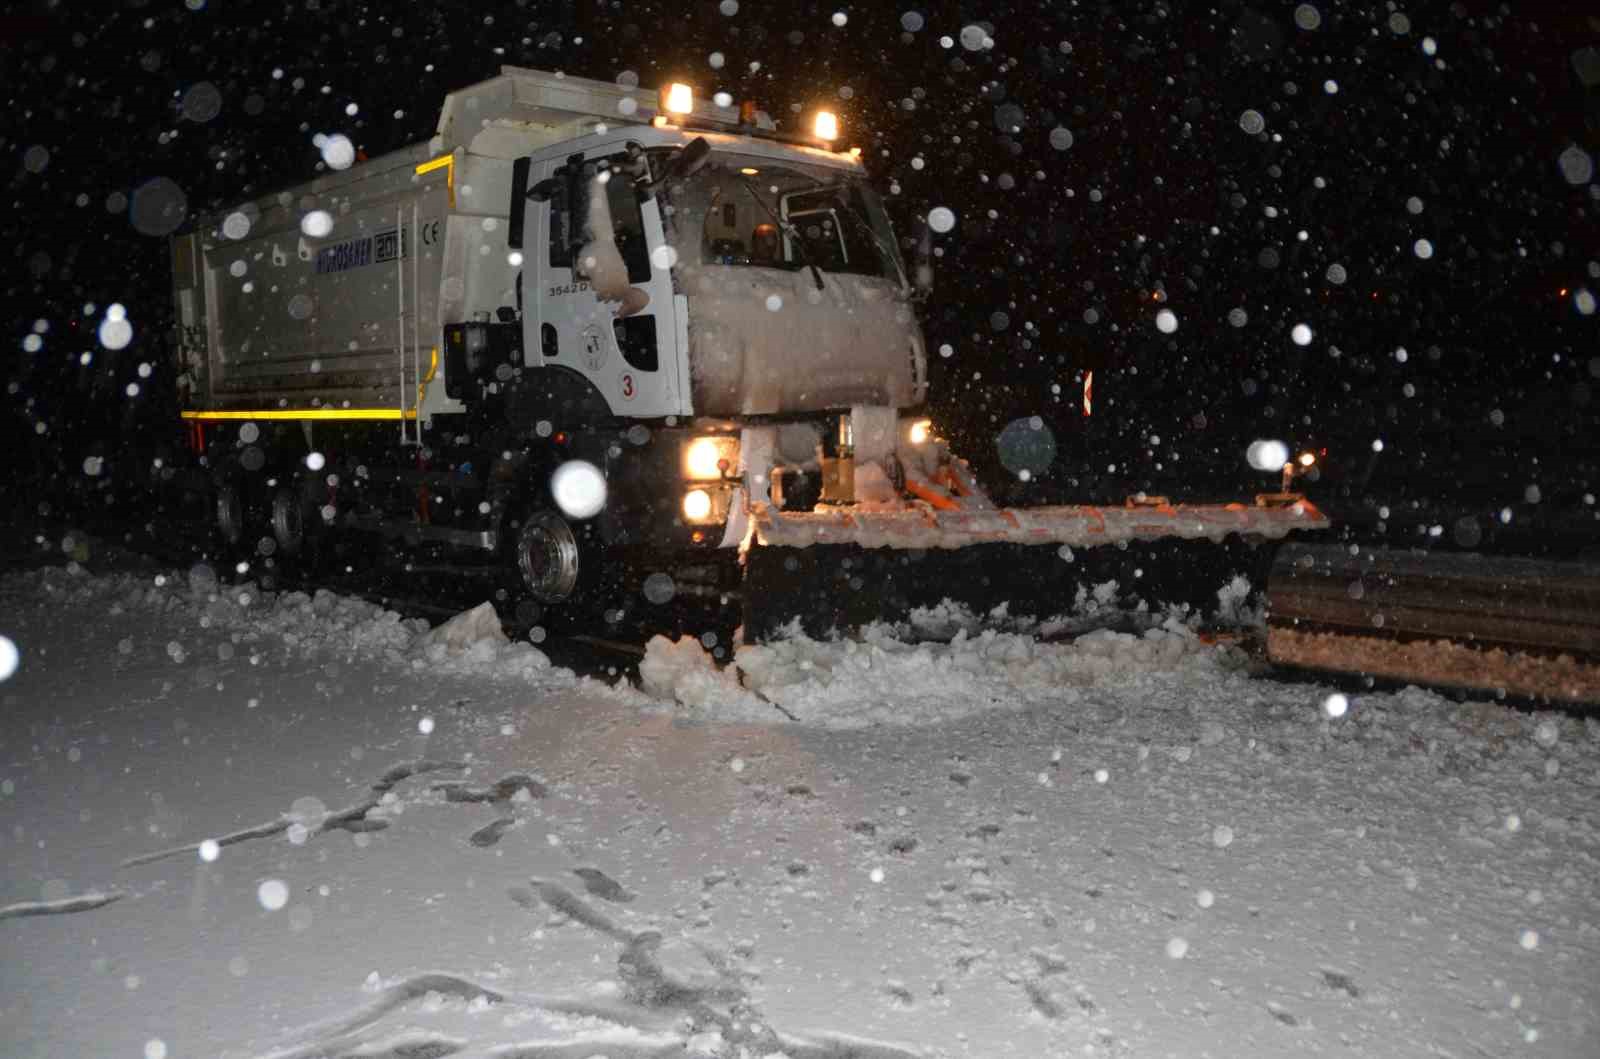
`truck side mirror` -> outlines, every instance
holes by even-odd
[[[595,166],[584,164],[581,154],[568,157],[567,163],[557,172],[565,185],[558,194],[564,195],[564,212],[567,218],[566,236],[568,248],[573,256],[575,272],[581,268],[581,250],[587,239],[590,226],[590,204],[589,185],[595,175]]]
[[[508,219],[507,248],[513,250],[519,250],[523,247],[526,207],[529,196],[527,186],[531,165],[531,158],[524,156],[516,159],[513,164],[511,196]]]
[[[709,143],[702,137],[696,137],[676,153],[667,165],[658,185],[671,180],[682,179],[692,175],[704,166],[709,158],[711,149]]]
[[[918,298],[925,298],[932,293],[934,277],[931,232],[925,219],[919,222],[919,234],[917,242],[914,283],[915,293]]]
[[[684,147],[678,157],[677,176],[681,178],[692,175],[704,166],[710,155],[710,146],[704,137],[697,137]]]
[[[547,178],[536,183],[532,189],[527,192],[527,198],[532,201],[542,203],[546,202],[557,195],[562,189],[562,182],[554,178]]]

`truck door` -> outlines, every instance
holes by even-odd
[[[531,317],[537,332],[529,335],[529,363],[568,367],[585,375],[619,417],[659,417],[689,414],[683,352],[679,347],[670,270],[657,201],[641,197],[629,177],[624,154],[609,148],[546,163],[533,179],[551,178],[556,189],[547,202],[544,246],[535,247],[535,285]],[[600,301],[589,282],[574,271],[574,241],[570,233],[574,213],[568,200],[571,187],[587,188],[592,173],[611,172],[604,185],[615,237],[633,293],[625,303]],[[581,167],[582,179],[575,184],[568,180],[569,167]]]

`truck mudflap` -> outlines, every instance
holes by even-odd
[[[1309,502],[1280,506],[1202,505],[872,512],[842,509],[798,514],[754,508],[743,586],[743,640],[758,643],[800,631],[812,637],[847,635],[871,623],[888,623],[912,638],[942,638],[975,617],[980,625],[1065,635],[1089,627],[1135,627],[1157,623],[1174,613],[1224,622],[1258,604],[1278,539],[1293,531],[1325,529],[1329,521]]]
[[[1267,644],[1269,658],[1276,664],[1408,682],[1473,689],[1565,703],[1600,703],[1600,564],[1592,560],[1558,560],[1451,552],[1292,542],[1278,550],[1269,578]]]

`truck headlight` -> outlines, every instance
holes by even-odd
[[[934,476],[947,456],[944,442],[935,432],[931,420],[925,417],[901,418],[897,423],[896,454],[904,469],[921,477]]]
[[[734,436],[703,436],[691,440],[684,449],[683,464],[683,476],[687,479],[697,481],[717,481],[737,469],[739,450],[739,439]]]
[[[692,489],[684,495],[682,506],[684,516],[687,522],[696,523],[708,521],[713,509],[712,495],[705,489]]]
[[[839,137],[839,122],[836,114],[826,110],[820,110],[814,115],[813,126],[813,133],[816,139],[830,142]]]

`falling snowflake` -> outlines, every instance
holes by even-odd
[[[257,892],[258,900],[262,907],[270,911],[276,911],[281,909],[288,903],[289,891],[287,884],[277,879],[268,879],[259,884]]]

